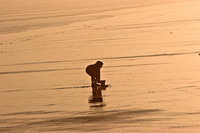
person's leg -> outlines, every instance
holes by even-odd
[[[96,81],[95,77],[91,76],[91,82],[92,86],[95,86],[96,85]]]
[[[93,97],[95,94],[96,89],[97,85],[96,87],[96,82],[95,77],[91,76],[91,82]]]

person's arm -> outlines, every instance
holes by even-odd
[[[100,82],[100,69],[96,71],[96,81],[99,82]]]

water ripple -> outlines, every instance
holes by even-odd
[[[161,121],[164,119],[156,118],[156,115],[162,112],[162,110],[158,109],[148,109],[134,110],[130,109],[128,110],[117,110],[92,113],[88,113],[87,115],[71,116],[65,116],[53,118],[49,118],[48,120],[39,120],[31,122],[27,122],[21,123],[17,125],[4,127],[0,127],[0,131],[8,132],[11,131],[23,131],[27,130],[38,131],[44,130],[42,131],[59,131],[63,130],[70,131],[68,130],[75,131],[101,131],[110,129],[115,128],[117,128],[112,125],[114,122],[114,124],[123,123],[129,125],[131,121],[132,124],[141,123],[146,123],[156,121]],[[35,111],[37,112],[26,112],[7,114],[5,115],[25,115],[34,114],[53,113],[51,112]]]

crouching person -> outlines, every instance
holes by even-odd
[[[100,69],[102,68],[103,64],[103,62],[99,61],[98,61],[94,64],[92,64],[88,66],[87,65],[86,72],[91,78],[91,86],[94,87],[98,84],[96,83],[100,83]]]

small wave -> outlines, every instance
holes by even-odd
[[[17,90],[12,90],[2,91],[5,92],[16,92],[23,91],[19,89]]]
[[[178,56],[182,55],[195,54],[200,53],[200,51],[195,51],[197,52],[188,52],[172,53],[155,54],[145,55],[128,56],[114,57],[109,57],[99,58],[87,59],[66,61],[57,61],[41,62],[26,63],[18,64],[12,64],[12,65],[35,64],[51,63],[66,62],[70,62],[83,61],[96,60],[94,61],[99,60],[111,60],[126,59],[143,58],[161,57],[170,56]],[[32,70],[16,71],[12,71],[0,72],[0,75],[11,74],[15,74],[28,73],[45,72],[59,71],[76,70],[81,70],[86,68],[61,68],[59,69],[52,69],[36,70]],[[155,65],[164,64],[162,63],[152,63],[150,64],[142,64],[126,65],[111,66],[107,66],[104,68],[109,67],[127,67],[136,66],[151,65]]]
[[[188,86],[184,86],[176,88],[175,89],[175,90],[186,89],[190,88],[194,88],[198,87],[194,85],[190,85]]]
[[[27,73],[32,73],[41,72],[45,72],[58,71],[71,70],[79,70],[84,68],[65,68],[63,69],[53,69],[39,70],[34,70],[20,71],[14,71],[0,72],[0,75],[9,74],[14,74]]]
[[[69,87],[64,87],[52,88],[55,90],[67,89],[71,89],[82,88],[90,88],[92,86],[71,86]]]
[[[0,72],[0,75],[11,74],[18,74],[31,73],[46,72],[61,71],[77,70],[82,70],[86,68],[62,68],[60,69],[48,69],[44,70],[46,69],[42,70],[33,70],[19,71],[12,71]],[[111,68],[116,67],[126,67],[141,66],[154,65],[167,64],[165,63],[151,63],[147,64],[140,64],[126,65],[122,65],[108,66],[107,66],[103,68],[108,68],[113,67]]]
[[[155,65],[168,64],[166,63],[149,63],[147,64],[140,64],[126,65],[119,65],[111,66],[107,66],[104,68],[108,68],[121,67],[129,67],[140,66],[144,66]]]
[[[40,115],[53,113],[58,113],[61,111],[50,111],[52,112],[48,111],[28,111],[26,112],[18,112],[5,114],[1,114],[0,116],[10,116],[23,115],[37,115],[35,114],[39,115],[42,114]]]
[[[89,61],[104,60],[110,60],[123,59],[127,59],[142,58],[160,57],[165,56],[177,56],[182,55],[195,54],[199,54],[200,52],[200,51],[195,51],[191,52],[185,52],[169,53],[165,53],[153,54],[137,55],[123,56],[115,57],[111,57],[95,58],[86,59],[76,60],[66,60],[52,61],[36,62],[27,62],[23,63],[9,64],[0,65],[1,66],[6,66],[21,65],[30,65],[45,64],[63,63],[69,63]],[[81,68],[77,68],[75,69],[79,69]],[[53,68],[52,71],[54,70]],[[49,71],[51,71],[50,69]]]
[[[100,112],[93,113],[89,113],[82,115],[74,116],[73,114],[70,116],[63,116],[54,118],[50,117],[46,120],[42,119],[38,119],[34,121],[25,121],[16,125],[13,126],[9,125],[11,126],[0,127],[0,131],[8,132],[11,131],[16,131],[16,132],[32,130],[30,131],[40,131],[42,130],[47,132],[48,131],[103,131],[115,128],[119,128],[117,126],[113,126],[113,124],[117,124],[123,123],[123,125],[130,126],[130,124],[135,124],[144,122],[145,123],[149,122],[150,123],[154,121],[161,121],[165,119],[161,118],[160,119],[156,117],[163,110],[157,109],[148,109],[134,110],[130,109],[128,110],[116,110]],[[19,114],[21,115],[37,114],[49,113],[53,113],[51,112],[47,112],[39,111],[37,112],[25,112],[13,113],[13,115]]]
[[[115,57],[101,58],[104,59],[123,59],[138,58],[147,58],[154,57],[158,57],[162,56],[160,57],[165,56],[174,56],[185,55],[192,54],[196,54],[200,53],[200,51],[197,51],[193,52],[187,52],[173,53],[167,53],[157,54],[143,55],[129,56]]]
[[[169,129],[180,129],[187,128],[191,128],[194,127],[192,128],[196,127],[200,127],[200,125],[181,125],[183,126],[179,125],[181,126],[170,126]]]
[[[118,30],[125,29],[140,28],[155,27],[157,27],[165,25],[174,24],[178,24],[184,22],[199,22],[200,20],[200,19],[189,19],[187,20],[182,20],[168,21],[163,21],[151,23],[140,23],[136,24],[124,25],[118,25],[112,28],[113,29]]]

